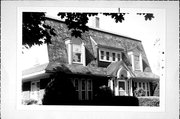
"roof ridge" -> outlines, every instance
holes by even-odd
[[[141,42],[141,40],[136,39],[129,36],[124,35],[119,33],[117,33],[103,29],[98,28],[94,28],[90,26],[89,27],[88,25],[89,29],[102,32],[107,33],[113,35],[115,35],[120,37],[129,38],[127,39],[136,41]],[[65,22],[55,17],[49,16],[49,15],[45,17],[48,19],[54,20],[60,22],[65,23]]]

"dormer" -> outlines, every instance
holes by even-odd
[[[107,49],[103,48],[99,48],[99,61],[107,62],[111,62],[120,61],[122,60],[122,55],[120,50]]]
[[[137,53],[130,51],[132,52],[128,52],[128,54],[131,60],[132,66],[133,71],[141,71],[142,73],[143,69],[142,61],[142,57],[141,53],[135,52]]]
[[[84,66],[86,65],[85,58],[86,60],[85,55],[85,50],[84,41],[83,43],[82,39],[78,38],[67,38],[65,41],[66,46],[67,50],[68,58],[68,63],[71,64],[79,64]]]

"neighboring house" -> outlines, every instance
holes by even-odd
[[[47,47],[49,62],[47,63],[34,66],[33,67],[22,72],[22,92],[23,100],[27,100],[31,99],[38,100],[40,104],[43,97],[44,90],[47,85],[51,80],[53,75],[58,72],[63,72],[67,75],[67,79],[72,82],[78,94],[79,100],[93,100],[101,86],[107,86],[111,89],[115,96],[135,96],[134,91],[138,88],[144,88],[146,96],[153,96],[155,86],[155,82],[159,82],[159,77],[152,73],[150,66],[143,47],[141,41],[128,37],[105,31],[98,28],[90,28],[88,32],[82,34],[82,38],[76,38],[71,36],[70,32],[64,22],[51,18],[47,18],[46,23],[47,24],[52,26],[57,34],[57,36],[52,37],[52,43],[47,45]]]

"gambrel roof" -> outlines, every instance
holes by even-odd
[[[97,48],[100,47],[114,48],[122,51],[126,58],[124,59],[123,60],[124,64],[128,67],[130,71],[132,71],[134,75],[136,77],[153,78],[157,78],[159,77],[152,73],[145,51],[142,44],[140,40],[135,39],[125,36],[117,34],[103,30],[100,29],[90,28],[88,32],[83,33],[82,38],[83,42],[85,42],[86,54],[86,60],[87,66],[72,64],[71,65],[67,63],[67,50],[64,42],[64,38],[69,38],[73,39],[73,37],[71,36],[69,31],[64,23],[64,22],[55,19],[49,18],[47,18],[47,24],[53,26],[56,32],[57,32],[57,36],[56,36],[52,38],[52,42],[53,43],[48,46],[48,52],[54,52],[51,54],[49,53],[50,60],[48,64],[45,64],[34,67],[27,70],[23,71],[23,75],[31,74],[32,73],[37,72],[43,69],[47,72],[51,72],[52,73],[55,71],[60,71],[73,74],[87,75],[102,76],[114,75],[112,71],[110,70],[114,69],[114,66],[118,66],[117,64],[121,65],[120,64],[122,63],[115,62],[111,63],[108,68],[106,68],[98,67],[96,64],[98,56]],[[130,62],[127,55],[128,51],[129,52],[141,53],[142,57],[143,68],[143,72],[138,72],[134,71],[134,73],[132,70]],[[94,62],[94,66],[90,65],[93,61]]]

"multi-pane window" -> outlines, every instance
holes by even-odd
[[[74,44],[73,45],[73,62],[79,63],[83,62],[80,60],[82,59],[81,56],[82,58],[81,45],[75,44]]]
[[[137,82],[134,82],[134,86],[136,90],[137,87]]]
[[[141,82],[139,82],[139,86],[141,89]]]
[[[145,90],[146,94],[146,96],[150,96],[150,89],[149,82],[134,82],[134,88],[135,90],[139,88],[143,88]]]
[[[148,82],[147,85],[147,95],[150,96],[150,87]]]
[[[109,60],[110,56],[109,58],[109,52],[106,52],[106,60]]]
[[[145,83],[143,83],[143,89],[145,89]]]
[[[99,52],[101,53],[101,58],[103,61],[104,57],[104,51]]]
[[[74,79],[74,82],[73,80],[75,88],[77,92],[79,100],[92,100],[92,93],[93,95],[92,90],[92,80],[90,79]]]
[[[116,54],[114,53],[112,53],[112,60],[115,61],[116,59]]]
[[[120,53],[116,51],[104,50],[100,50],[99,53],[99,57],[100,61],[105,61],[109,62],[120,61],[121,59],[121,54]]]
[[[120,54],[117,54],[117,58],[119,62],[121,59],[121,58]]]

